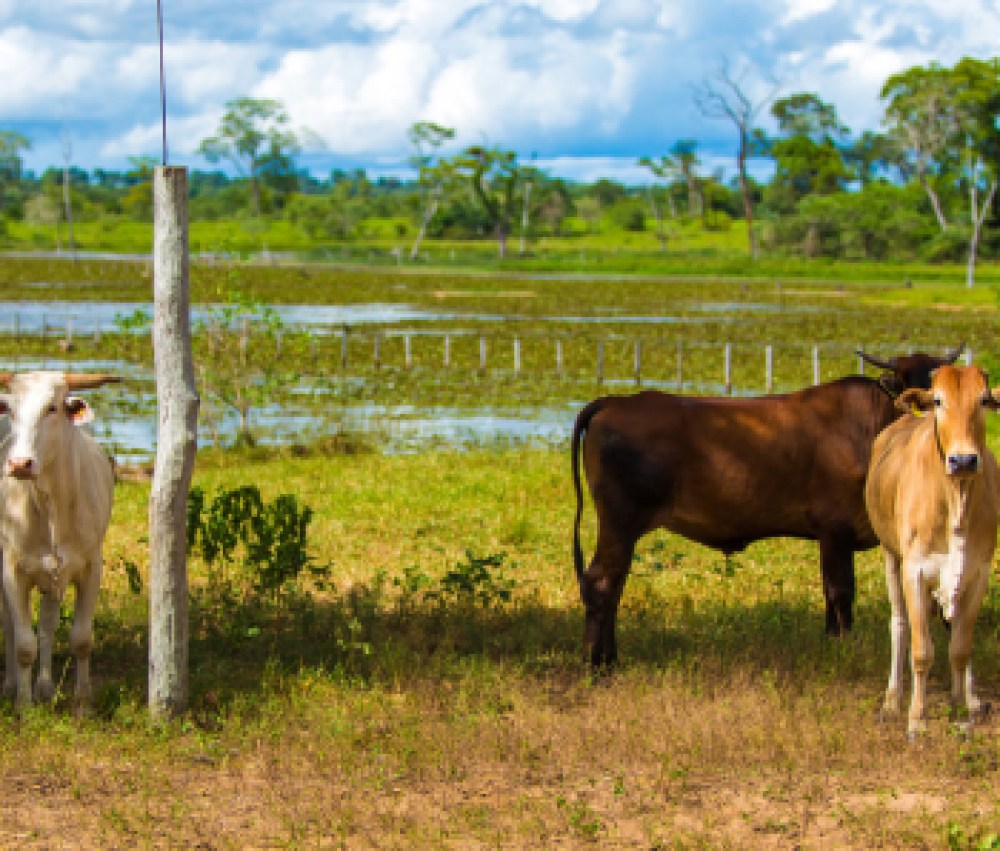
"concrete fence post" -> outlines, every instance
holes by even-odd
[[[154,301],[153,342],[157,400],[157,448],[149,506],[150,534],[149,647],[148,706],[152,720],[183,712],[188,705],[188,591],[186,549],[187,503],[196,452],[199,399],[197,395],[191,345],[187,197],[187,169],[163,166],[154,169],[153,194],[154,209],[153,280]]]

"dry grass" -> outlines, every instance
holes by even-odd
[[[995,847],[1000,816],[1000,727],[991,718],[969,738],[958,737],[947,718],[945,633],[937,627],[930,732],[917,746],[906,744],[902,719],[881,719],[877,711],[888,668],[887,610],[877,551],[859,558],[857,629],[842,642],[824,638],[816,546],[788,540],[756,545],[732,561],[664,533],[644,540],[622,603],[620,670],[594,682],[579,660],[582,618],[569,559],[571,501],[566,452],[510,450],[493,452],[253,460],[209,455],[199,460],[198,481],[209,490],[254,481],[269,495],[291,491],[317,511],[311,532],[315,557],[332,563],[333,589],[300,589],[278,609],[245,598],[222,611],[196,561],[191,713],[165,728],[149,727],[145,715],[144,599],[129,592],[123,564],[133,560],[144,575],[147,484],[119,483],[95,655],[98,695],[93,717],[78,723],[59,705],[15,720],[7,707],[0,716],[0,847],[348,847],[352,848],[603,847]],[[502,571],[516,582],[510,603],[489,596],[486,605],[428,599],[405,582],[419,576],[436,589],[444,572],[466,559],[467,548],[479,555],[506,553]],[[995,583],[980,620],[975,662],[982,692],[1000,707],[1000,600]]]

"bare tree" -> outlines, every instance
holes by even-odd
[[[450,163],[435,158],[434,152],[445,142],[454,139],[456,130],[431,122],[418,120],[408,129],[408,138],[416,153],[410,158],[410,162],[418,171],[421,200],[421,225],[410,252],[410,260],[417,258],[420,245],[428,226],[438,209],[447,187],[452,178]]]
[[[734,74],[724,58],[715,72],[693,87],[694,103],[705,118],[729,120],[737,130],[738,138],[737,158],[738,178],[741,191],[751,256],[756,260],[759,252],[753,226],[753,203],[747,171],[747,162],[752,152],[752,140],[757,119],[762,110],[772,101],[777,92],[777,85],[773,86],[765,97],[755,101],[746,93],[742,78],[746,73]]]

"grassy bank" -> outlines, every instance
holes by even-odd
[[[887,605],[877,550],[859,557],[857,625],[850,638],[824,638],[816,547],[797,541],[757,544],[731,561],[669,534],[643,540],[623,600],[619,672],[595,684],[579,661],[582,617],[569,558],[572,500],[566,453],[539,449],[399,456],[279,457],[203,454],[195,478],[208,493],[254,481],[268,499],[288,491],[315,510],[309,544],[316,568],[277,598],[257,593],[238,563],[214,570],[192,559],[192,710],[182,721],[153,730],[145,721],[145,620],[147,483],[119,483],[106,553],[107,577],[97,619],[95,712],[88,721],[72,721],[63,702],[16,721],[5,706],[0,717],[0,846],[47,847],[71,840],[80,846],[349,847],[789,847],[994,847],[1000,816],[1000,736],[993,718],[968,739],[955,736],[946,716],[946,635],[936,625],[930,733],[916,748],[905,743],[903,720],[878,718],[888,665]],[[974,663],[983,696],[1000,701],[1000,595],[995,582],[980,618]],[[56,671],[66,666],[64,623]],[[591,550],[594,524],[588,512],[585,538]]]

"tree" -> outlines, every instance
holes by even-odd
[[[963,58],[951,69],[932,62],[926,67],[916,66],[889,78],[880,95],[887,103],[885,121],[906,155],[906,160],[929,198],[940,228],[945,232],[950,225],[941,195],[950,191],[956,200],[967,192],[970,218],[970,230],[967,266],[967,286],[973,286],[978,247],[986,217],[992,208],[1000,169],[1000,128],[996,125],[1000,110],[1000,59],[982,60]]]
[[[455,130],[426,120],[413,123],[408,132],[408,139],[415,149],[415,154],[410,157],[410,162],[418,171],[418,182],[420,189],[421,224],[410,253],[410,260],[415,259],[429,223],[437,211],[447,187],[453,179],[453,169],[447,161],[435,160],[434,153],[444,142],[454,138]]]
[[[773,99],[774,91],[755,102],[747,95],[740,79],[732,73],[727,61],[723,60],[714,74],[695,86],[693,92],[695,104],[705,117],[730,121],[737,131],[738,141],[736,158],[738,177],[743,203],[743,211],[747,227],[749,247],[752,258],[757,259],[759,252],[753,226],[753,203],[752,192],[747,170],[747,162],[753,152],[752,145],[758,113]]]
[[[950,91],[948,70],[936,63],[931,63],[927,68],[917,66],[889,77],[880,92],[880,98],[887,102],[884,119],[889,133],[904,154],[904,171],[912,173],[928,196],[941,231],[948,230],[949,224],[940,199],[941,184],[946,182],[946,172],[954,166],[954,151],[952,146],[958,129],[954,100]]]
[[[31,143],[26,137],[14,131],[0,131],[0,214],[4,209],[8,187],[16,183],[21,179],[22,163],[20,155],[22,151],[30,149]]]
[[[701,164],[697,154],[697,140],[683,139],[677,141],[671,148],[669,153],[687,186],[688,196],[688,215],[694,217],[700,216],[704,209],[704,201],[698,177],[695,169]]]
[[[254,445],[254,439],[251,427],[251,413],[271,400],[279,387],[286,385],[295,377],[286,371],[288,360],[281,355],[279,339],[283,329],[283,323],[275,310],[248,297],[235,288],[223,293],[226,301],[209,312],[198,337],[208,346],[198,361],[200,384],[209,400],[223,410],[235,412],[240,420],[235,442],[240,445]]]
[[[833,193],[844,189],[852,176],[840,150],[848,138],[848,130],[839,120],[835,107],[822,101],[817,95],[810,93],[798,93],[774,101],[770,110],[778,125],[778,133],[775,138],[767,140],[766,150],[775,159],[776,169],[768,193],[775,209],[789,212],[794,210],[800,200],[808,195]]]
[[[241,97],[226,103],[226,109],[215,135],[202,140],[197,151],[213,164],[223,160],[230,162],[242,178],[249,181],[254,213],[259,215],[261,211],[261,180],[275,180],[294,172],[294,157],[301,149],[300,136],[286,127],[289,119],[282,102],[276,100]]]
[[[513,218],[524,192],[525,173],[518,165],[516,152],[480,146],[470,146],[453,160],[456,173],[464,177],[469,183],[474,198],[486,214],[497,237],[500,257],[506,257],[506,242],[511,230]]]
[[[152,213],[152,179],[157,162],[154,157],[146,156],[128,157],[132,168],[123,176],[129,187],[122,201],[122,206],[134,219],[142,221],[149,219]]]
[[[862,188],[866,187],[880,174],[898,171],[900,164],[900,152],[898,147],[888,135],[870,130],[864,130],[861,135],[847,146],[843,152],[844,161],[853,171]]]
[[[976,261],[982,228],[996,195],[1000,170],[1000,76],[1000,59],[984,61],[963,57],[952,70],[960,137],[964,143],[960,160],[960,177],[968,192],[971,230],[967,263],[966,284],[971,288],[974,283]]]
[[[673,199],[669,191],[669,184],[676,177],[678,170],[677,163],[669,156],[662,156],[657,159],[643,157],[639,159],[638,164],[650,170],[654,176],[667,185],[666,197],[672,219],[676,213],[673,203]],[[665,252],[667,248],[667,238],[660,206],[657,202],[655,180],[653,185],[649,189],[650,204],[657,225],[656,230],[657,237],[660,242],[661,250]]]

